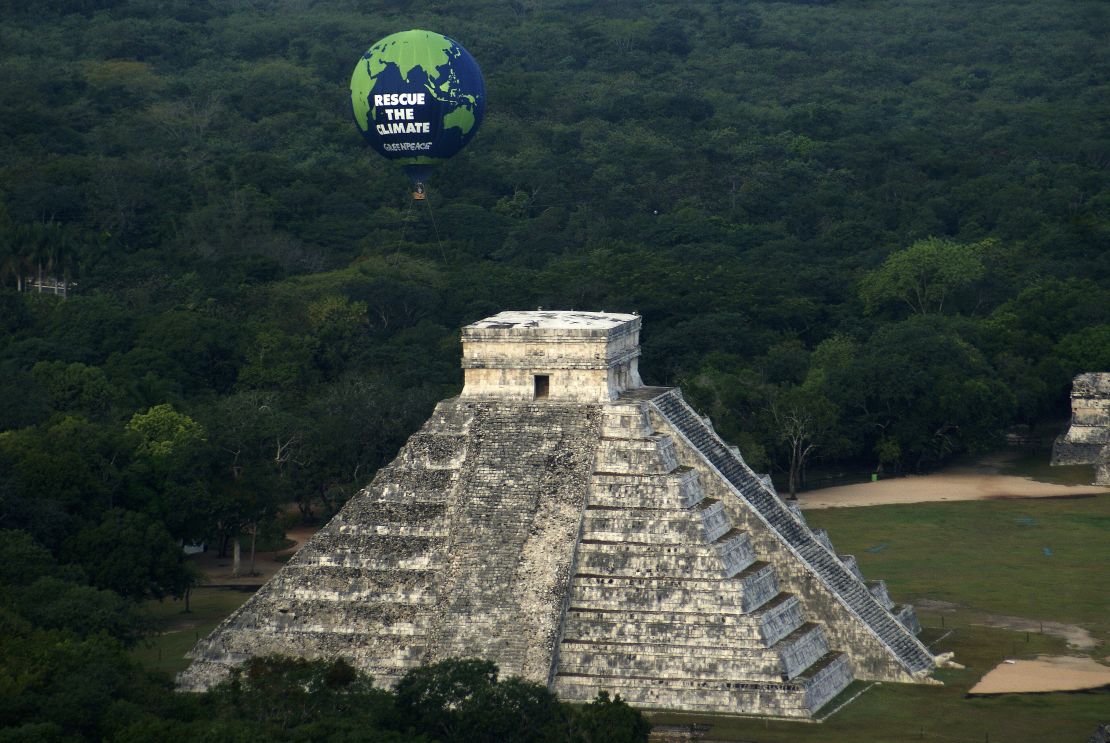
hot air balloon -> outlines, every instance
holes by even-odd
[[[471,55],[453,39],[426,30],[410,30],[390,35],[372,45],[356,65],[350,83],[352,108],[356,124],[366,141],[382,156],[400,162],[414,184],[413,198],[423,199],[426,180],[435,166],[454,155],[464,147],[475,134],[483,118],[485,105],[484,81],[480,69]]]

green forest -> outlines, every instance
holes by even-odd
[[[589,2],[585,0],[228,0],[45,0],[33,4],[0,0],[0,529],[0,740],[152,739],[273,714],[225,688],[210,720],[124,657],[145,631],[137,602],[185,594],[198,579],[180,545],[204,542],[224,554],[240,535],[274,533],[292,503],[305,521],[326,518],[371,479],[442,399],[461,389],[459,327],[506,308],[637,311],[643,318],[641,373],[648,384],[678,385],[755,469],[798,488],[815,462],[889,474],[917,473],[1000,445],[1009,429],[1064,420],[1072,376],[1110,366],[1110,6],[1096,0],[991,1],[863,0]],[[400,168],[369,151],[352,122],[348,84],[354,63],[374,40],[407,28],[430,28],[458,40],[480,63],[486,80],[488,115],[473,142],[433,176],[427,203],[414,203]],[[271,672],[291,689],[368,685],[348,670],[299,667]],[[455,733],[388,726],[398,702],[376,697],[363,708],[383,729],[447,740]]]

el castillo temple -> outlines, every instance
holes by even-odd
[[[450,657],[477,657],[495,661],[502,673],[545,684],[566,701],[589,701],[602,689],[644,708],[809,718],[855,679],[922,683],[939,661],[915,636],[920,629],[911,606],[893,603],[882,581],[865,581],[851,555],[838,555],[825,533],[810,528],[796,505],[779,497],[767,476],[758,476],[674,388],[643,386],[638,371],[640,316],[615,313],[538,311],[501,313],[462,328],[464,387],[460,396],[443,401],[389,464],[289,561],[273,579],[193,649],[191,666],[177,679],[181,689],[205,690],[250,657],[275,653],[318,658],[342,656],[386,686],[413,667]]]

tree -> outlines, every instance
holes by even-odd
[[[837,416],[835,405],[821,394],[801,387],[790,387],[774,396],[767,406],[779,438],[788,448],[789,497],[796,500],[798,484],[803,480],[806,465],[833,425]]]
[[[1076,373],[1092,371],[1104,371],[1110,368],[1110,324],[1088,326],[1067,335],[1057,344],[1057,352]]]
[[[546,687],[514,678],[499,681],[497,666],[489,661],[474,659],[450,659],[411,670],[396,685],[397,711],[420,732],[447,741],[471,741],[475,743],[559,741],[567,740],[568,720],[565,710]]]
[[[182,597],[192,577],[184,565],[182,549],[164,527],[143,514],[116,508],[107,512],[100,523],[83,529],[69,542],[64,551],[69,560],[82,566],[95,586],[108,589],[135,600],[149,598]]]
[[[457,738],[465,706],[474,704],[497,682],[498,670],[496,665],[490,661],[475,659],[450,659],[409,670],[396,685],[397,708],[400,714],[419,729],[436,737],[451,740]]]
[[[572,707],[573,740],[580,740],[584,743],[647,743],[652,726],[640,711],[632,707],[622,700],[619,693],[612,699],[606,691],[600,691],[596,699],[585,705],[576,705]]]
[[[119,396],[100,368],[86,365],[78,362],[68,364],[60,361],[40,361],[32,368],[32,375],[37,385],[48,394],[53,408],[60,411],[81,410],[93,415],[102,414],[112,405]]]
[[[869,313],[889,304],[905,305],[912,313],[924,315],[943,312],[946,301],[950,301],[958,292],[982,277],[987,272],[982,255],[990,241],[964,245],[940,238],[930,237],[916,242],[906,249],[891,254],[881,267],[866,275],[860,285],[860,295]]]
[[[370,677],[354,668],[342,658],[330,660],[314,660],[270,656],[253,658],[233,670],[231,677],[207,693],[206,706],[218,717],[233,720],[249,720],[257,726],[256,738],[285,739],[297,730],[315,730],[317,735],[301,735],[298,739],[346,739],[356,731],[362,740],[400,740],[386,731],[397,726],[393,695],[386,691],[374,688]]]
[[[195,455],[206,441],[206,433],[203,426],[188,416],[177,412],[168,404],[160,404],[150,408],[144,413],[134,413],[125,428],[140,437],[139,453],[148,456],[154,461],[168,465],[174,462],[186,461]]]

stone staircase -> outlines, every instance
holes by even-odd
[[[922,674],[935,667],[933,656],[902,623],[886,609],[854,572],[832,553],[828,548],[791,510],[783,501],[770,491],[693,410],[683,399],[677,389],[644,388],[635,396],[644,399],[714,467],[755,511],[834,593],[845,606],[865,623],[910,674]]]
[[[504,677],[517,676],[547,684],[570,576],[575,540],[579,533],[586,490],[598,441],[597,406],[580,405],[476,402],[467,404],[472,411],[466,456],[457,495],[447,515],[450,530],[435,620],[430,633],[431,658],[478,657],[496,660]]]

